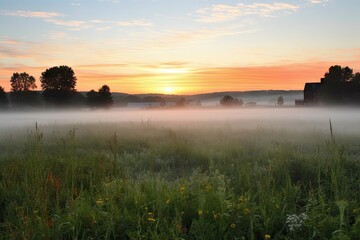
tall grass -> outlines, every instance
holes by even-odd
[[[360,239],[360,151],[357,137],[338,134],[336,140],[332,129],[331,138],[324,132],[301,132],[259,128],[251,130],[232,127],[230,123],[224,125],[218,124],[187,126],[162,126],[149,122],[137,123],[49,126],[37,126],[27,131],[14,131],[3,135],[0,141],[0,225],[1,239]]]

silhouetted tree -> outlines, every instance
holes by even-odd
[[[87,100],[86,101],[88,106],[92,108],[102,107],[107,108],[111,107],[113,104],[113,100],[111,94],[110,88],[106,85],[104,85],[99,89],[98,93],[94,90],[89,91],[86,95],[87,96]]]
[[[100,105],[101,107],[105,107],[107,108],[112,106],[113,105],[113,101],[111,93],[109,86],[105,85],[103,85],[99,90],[99,97]]]
[[[94,90],[93,89],[86,94],[87,98],[86,101],[88,106],[92,108],[96,108],[98,105],[99,98],[99,94]]]
[[[55,104],[60,105],[69,104],[71,99],[75,94],[76,90],[75,88],[77,79],[74,72],[72,68],[67,66],[56,66],[51,68],[47,69],[42,73],[40,78],[41,84],[43,91],[43,96],[45,101]]]
[[[18,72],[14,73],[13,74],[10,80],[11,86],[11,92],[16,92],[33,90],[37,88],[36,84],[35,83],[36,79],[32,76],[31,76],[25,72],[21,73],[16,73]]]
[[[341,66],[337,65],[330,67],[328,72],[326,74],[325,72],[324,78],[321,79],[321,83],[325,85],[339,85],[339,84],[347,82],[351,80],[353,76],[353,70],[348,67],[342,68]]]
[[[343,103],[351,100],[353,94],[351,88],[353,77],[354,77],[352,68],[346,67],[342,68],[340,65],[330,66],[328,73],[327,71],[321,81],[322,86],[320,92],[320,98],[323,103],[327,103],[336,104]]]
[[[37,107],[41,105],[41,100],[38,92],[32,91],[30,91],[36,89],[35,78],[27,73],[26,72],[20,73],[15,72],[12,76],[10,80],[11,87],[10,98],[13,107]]]
[[[284,104],[284,100],[283,96],[279,96],[277,99],[277,105],[282,106]]]
[[[229,95],[226,95],[220,99],[220,104],[223,106],[229,107],[230,106],[241,106],[243,105],[243,101],[242,99],[238,99],[233,97]]]
[[[7,108],[9,103],[7,94],[2,86],[0,86],[0,108]]]

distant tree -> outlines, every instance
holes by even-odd
[[[103,107],[107,108],[112,106],[113,104],[113,100],[110,89],[108,85],[103,85],[99,90],[98,92],[99,96],[100,106]]]
[[[279,96],[277,99],[277,105],[282,106],[284,104],[284,100],[283,96]]]
[[[102,107],[107,108],[111,107],[113,104],[113,100],[111,94],[110,88],[106,85],[104,85],[99,89],[98,93],[94,90],[89,91],[86,95],[87,96],[87,100],[86,101],[88,106],[89,106],[92,108]]]
[[[0,86],[0,108],[7,108],[9,103],[7,94],[2,86]]]
[[[176,107],[185,107],[186,105],[186,99],[183,97],[181,97],[175,104]]]
[[[41,86],[43,90],[43,94],[44,100],[51,103],[63,105],[64,104],[68,104],[76,91],[75,87],[77,79],[74,72],[72,68],[67,66],[57,66],[47,69],[42,73],[40,78]]]
[[[34,77],[25,72],[21,73],[16,73],[18,72],[14,73],[13,74],[10,80],[11,86],[11,92],[16,92],[33,90],[37,88],[35,81],[36,81]]]
[[[94,90],[93,89],[87,93],[86,96],[87,97],[86,101],[88,106],[92,108],[96,108],[98,105],[99,97],[98,93]]]
[[[238,99],[233,97],[229,95],[226,95],[220,99],[220,104],[223,106],[229,107],[230,106],[242,106],[244,104],[242,99]]]

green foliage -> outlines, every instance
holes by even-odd
[[[245,130],[215,126],[194,128],[158,127],[148,122],[139,124],[103,124],[67,126],[37,126],[32,130],[11,134],[11,138],[4,133],[0,138],[0,230],[4,239],[228,239],[360,239],[360,217],[360,164],[358,160],[358,137],[346,136],[328,139],[325,134],[321,134],[319,140],[312,137],[311,133],[298,133],[263,129]]]

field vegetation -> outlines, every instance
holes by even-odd
[[[2,130],[0,141],[0,239],[225,239],[360,239],[360,136],[312,129],[307,131],[285,130],[259,127],[251,129],[243,128],[238,122],[179,124],[164,124],[146,121],[139,123],[116,123],[57,125],[44,125],[23,129]]]

